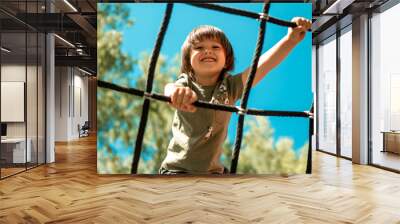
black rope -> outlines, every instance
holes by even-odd
[[[257,69],[258,63],[263,45],[266,26],[266,21],[261,19],[259,27],[259,32],[255,51],[253,59],[251,66],[250,74],[248,75],[242,98],[240,107],[246,110],[248,99]],[[237,169],[237,165],[240,152],[241,144],[243,135],[244,115],[243,113],[238,116],[238,123],[234,148],[231,165],[230,172],[231,174],[235,174]],[[268,2],[264,4],[263,11],[264,14],[268,14],[269,9],[270,5]]]
[[[146,88],[146,92],[150,93],[152,90],[154,75],[155,70],[157,61],[162,44],[170,19],[172,13],[173,5],[172,3],[168,3],[166,8],[164,16],[160,30],[157,36],[156,43],[152,53],[151,59],[148,71],[148,75]],[[150,105],[150,101],[146,98],[143,105],[141,118],[135,146],[131,169],[131,174],[136,174],[141,153],[143,140],[148,117],[148,113]]]
[[[266,13],[260,14],[248,11],[232,8],[219,5],[215,4],[205,3],[185,3],[196,7],[197,7],[209,9],[226,13],[231,14],[237,15],[250,18],[257,19],[265,20],[269,22],[277,25],[289,27],[293,28],[297,26],[297,24],[296,23],[283,20],[269,16],[268,13]]]
[[[197,107],[216,110],[228,112],[241,113],[249,115],[262,116],[270,116],[293,117],[302,117],[307,118],[311,116],[310,112],[304,111],[287,111],[269,110],[249,109],[243,110],[237,107],[229,105],[220,104],[216,104],[198,100],[192,104]],[[171,98],[167,96],[161,94],[153,93],[146,93],[142,90],[140,90],[133,88],[122,87],[118,85],[99,80],[98,81],[98,86],[104,88],[110,89],[116,91],[147,98],[148,99],[156,100],[164,102],[171,102]]]
[[[314,121],[313,116],[310,116],[309,123],[309,136],[308,152],[307,159],[306,174],[311,174],[312,172],[312,136],[314,132],[313,121]],[[312,102],[312,105],[310,109],[310,113],[314,114],[314,105]]]

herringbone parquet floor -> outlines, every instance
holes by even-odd
[[[276,176],[189,177],[162,177],[100,176],[96,174],[96,141],[94,136],[67,144],[56,144],[56,163],[39,167],[24,173],[0,181],[0,223],[153,223],[324,223],[368,223],[375,224],[400,223],[400,175],[368,166],[352,165],[350,161],[340,159],[318,152],[314,154],[313,175],[298,175],[286,177]]]

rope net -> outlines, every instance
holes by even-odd
[[[308,153],[306,171],[307,175],[311,173],[312,165],[311,138],[313,131],[313,105],[309,111],[285,111],[269,110],[247,109],[247,105],[252,85],[254,79],[264,40],[266,25],[267,21],[281,26],[292,27],[297,27],[295,23],[274,18],[268,15],[270,3],[266,2],[263,7],[263,12],[259,14],[252,12],[242,10],[209,3],[186,3],[195,7],[203,8],[260,20],[257,43],[251,65],[250,75],[249,73],[239,107],[235,106],[210,103],[199,100],[193,103],[194,106],[204,108],[229,112],[238,113],[238,124],[230,170],[230,174],[235,174],[237,169],[238,162],[243,134],[244,119],[245,115],[268,116],[293,117],[301,117],[309,119],[309,136]],[[168,3],[165,12],[152,54],[149,67],[147,72],[148,76],[145,91],[134,88],[123,87],[118,85],[100,80],[98,80],[98,86],[116,91],[144,97],[144,101],[142,109],[142,114],[139,126],[131,168],[131,174],[136,174],[141,153],[143,141],[148,115],[150,104],[150,100],[156,100],[166,102],[171,102],[171,98],[161,94],[152,92],[155,69],[157,61],[163,41],[171,16],[173,8],[173,3]]]

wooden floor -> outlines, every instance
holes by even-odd
[[[393,169],[398,170],[400,170],[400,154],[397,154],[389,152],[383,152],[376,150],[373,155],[373,163],[379,165]]]
[[[374,223],[400,223],[400,175],[368,166],[352,165],[350,161],[339,159],[319,152],[314,154],[313,175],[298,175],[287,177],[273,176],[189,177],[162,177],[100,176],[96,174],[96,141],[93,136],[67,144],[57,144],[56,149],[57,163],[39,167],[0,181],[0,223],[211,223]]]
[[[1,170],[1,177],[3,178],[17,173],[25,171],[26,169],[25,167],[21,168],[17,167],[19,168],[0,168]]]

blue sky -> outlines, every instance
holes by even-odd
[[[195,7],[183,4],[175,4],[169,26],[161,50],[161,54],[170,58],[179,53],[181,45],[189,32],[197,26],[205,24],[217,26],[225,32],[231,42],[235,52],[235,67],[234,74],[242,71],[250,65],[257,39],[259,22],[256,20]],[[248,107],[267,110],[290,110],[303,111],[308,110],[312,102],[311,83],[311,33],[308,33],[305,38],[290,54],[283,62],[266,76],[251,92]],[[165,9],[165,4],[157,3],[127,3],[130,9],[130,15],[135,25],[122,31],[124,40],[122,50],[137,59],[144,50],[151,54]],[[308,139],[308,120],[303,118],[278,118],[270,117],[271,124],[275,132],[275,140],[286,135],[294,139],[294,145],[296,149],[302,146]],[[311,3],[272,3],[269,14],[274,17],[290,21],[295,15],[311,19]],[[266,33],[263,52],[269,49],[287,33],[287,28],[268,23]],[[255,12],[262,12],[262,3],[228,3],[223,5]],[[231,122],[228,137],[232,142],[234,140],[237,117],[234,113]]]

